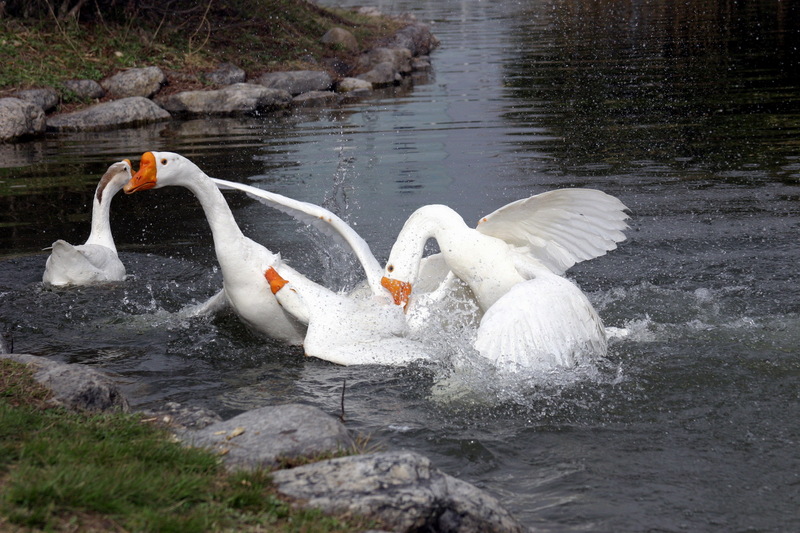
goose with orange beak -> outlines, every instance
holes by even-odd
[[[99,181],[93,199],[91,227],[90,234],[85,244],[74,246],[63,240],[58,240],[52,244],[52,254],[48,257],[43,275],[43,282],[52,285],[84,285],[97,283],[123,281],[126,275],[126,269],[118,256],[110,225],[110,208],[112,199],[131,178],[131,163],[127,159],[110,165]]]
[[[306,354],[341,364],[403,364],[425,356],[416,343],[402,339],[406,326],[401,308],[394,305],[380,284],[382,269],[361,237],[337,216],[321,207],[242,184],[211,178],[185,157],[171,152],[146,152],[142,157],[139,169],[124,189],[127,193],[173,185],[187,187],[198,198],[211,228],[216,253],[223,277],[223,292],[212,300],[225,299],[244,322],[256,331],[291,344],[303,344]],[[220,189],[238,189],[259,200],[317,226],[328,234],[337,236],[352,248],[366,272],[372,296],[361,300],[334,292],[310,280],[281,260],[280,256],[242,234]],[[267,271],[290,284],[277,299],[266,276]],[[387,356],[386,344],[392,345],[391,355]]]
[[[617,199],[600,191],[588,189],[559,189],[514,202],[482,218],[477,228],[470,228],[454,210],[442,205],[431,205],[420,208],[409,217],[392,248],[381,282],[392,294],[396,304],[406,306],[411,302],[419,277],[419,269],[425,243],[432,238],[437,241],[443,260],[454,276],[468,285],[483,313],[474,347],[482,355],[502,370],[545,372],[559,368],[572,368],[587,359],[605,355],[607,347],[606,331],[600,318],[583,292],[562,274],[575,263],[601,256],[625,239],[627,208]]]

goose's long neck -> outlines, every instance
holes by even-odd
[[[111,230],[110,223],[110,208],[112,199],[115,191],[105,190],[101,196],[102,200],[98,200],[97,190],[93,197],[93,203],[90,235],[85,244],[95,244],[104,246],[116,252],[116,249]]]
[[[462,232],[469,229],[461,217],[454,211],[448,207],[440,205],[431,205],[418,209],[407,221],[398,238],[398,243],[403,242],[406,249],[410,254],[410,261],[418,266],[422,258],[427,241],[432,238],[436,240],[439,246],[443,251],[457,243]]]
[[[240,242],[243,235],[222,193],[206,174],[197,169],[198,175],[181,183],[197,197],[203,209],[211,229],[215,246],[218,250],[226,249],[228,245]]]

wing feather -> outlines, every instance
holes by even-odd
[[[550,268],[554,273],[561,274],[576,263],[600,256],[616,248],[617,243],[625,240],[624,230],[628,228],[625,221],[629,218],[626,212],[627,208],[620,200],[599,190],[574,188],[554,190],[510,203],[481,219],[477,227],[478,231],[503,240],[514,246],[523,249]]]
[[[214,178],[210,179],[221,189],[234,189],[242,191],[258,201],[287,214],[304,223],[311,226],[345,246],[351,249],[365,270],[368,282],[375,295],[385,293],[380,284],[382,269],[367,243],[355,230],[339,217],[325,208],[307,202],[301,201],[245,184]]]

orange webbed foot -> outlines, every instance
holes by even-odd
[[[269,282],[272,293],[275,294],[289,282],[281,277],[273,267],[269,267],[265,272],[264,275],[267,281]]]

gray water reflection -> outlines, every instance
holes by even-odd
[[[121,374],[136,406],[170,399],[234,413],[242,409],[291,401],[308,402],[337,415],[342,383],[347,380],[347,424],[393,446],[420,450],[446,471],[488,489],[527,524],[549,531],[736,530],[785,531],[798,529],[800,409],[800,286],[797,273],[800,200],[798,135],[798,12],[794,3],[754,2],[487,2],[482,1],[376,2],[386,12],[414,11],[442,39],[430,78],[339,109],[280,117],[180,122],[144,129],[62,136],[1,149],[0,321],[12,330],[19,350],[95,365]],[[422,204],[446,202],[471,221],[512,200],[557,187],[591,186],[619,196],[632,210],[630,239],[614,253],[571,270],[609,325],[629,326],[631,340],[613,345],[607,361],[578,382],[497,379],[490,375],[456,375],[471,393],[454,400],[441,396],[439,385],[455,375],[449,367],[344,368],[302,358],[298,352],[252,336],[233,316],[185,320],[174,313],[213,294],[220,282],[206,222],[193,197],[180,190],[158,190],[114,199],[113,231],[132,278],[119,286],[51,291],[38,284],[46,256],[37,250],[58,238],[78,240],[88,234],[87,202],[108,163],[152,149],[182,152],[213,176],[247,181],[299,199],[326,204],[355,225],[382,260],[407,215]],[[353,283],[351,264],[289,220],[235,195],[227,194],[242,227],[313,276],[342,287]],[[459,340],[443,337],[442,351]]]

